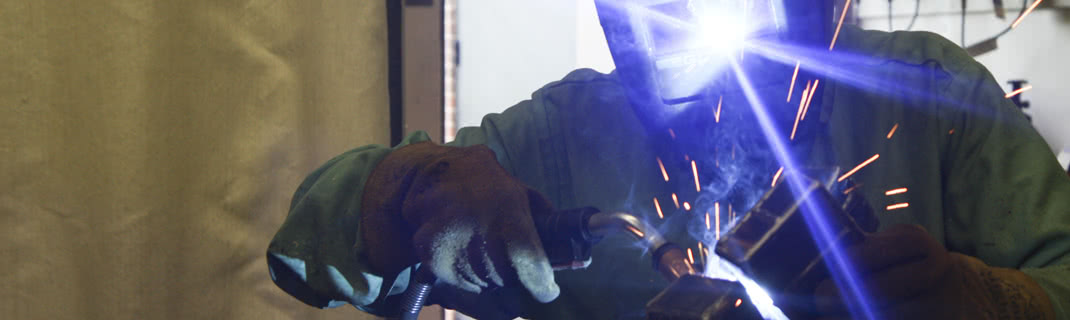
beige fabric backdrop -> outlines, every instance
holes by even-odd
[[[278,0],[216,1],[158,1],[0,0],[0,178],[0,319],[366,319],[350,306],[326,311],[309,308],[272,285],[264,261],[265,247],[285,216],[289,198],[303,176],[330,157],[355,146],[388,141],[385,1]]]

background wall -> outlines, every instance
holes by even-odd
[[[977,57],[1005,87],[1005,91],[1011,91],[1008,80],[1027,79],[1035,88],[1022,94],[1023,99],[1031,102],[1031,107],[1025,111],[1032,116],[1034,125],[1057,154],[1070,150],[1070,95],[1070,85],[1065,79],[1070,72],[1070,0],[1046,0],[1039,9],[1030,14],[1017,28],[999,39],[999,49]],[[967,4],[968,12],[966,19],[966,44],[970,45],[991,37],[1003,30],[1017,17],[1022,1],[1018,0],[1004,0],[1007,12],[1007,20],[1001,20],[994,16],[992,0],[969,0]],[[914,30],[933,31],[959,44],[961,36],[961,2],[957,0],[921,1],[922,6]],[[884,1],[861,1],[859,12],[864,29],[888,30],[888,3]],[[915,0],[893,0],[893,27],[899,30],[906,28],[914,11]],[[1070,161],[1070,155],[1060,157],[1065,168]]]
[[[460,62],[457,67],[457,118],[459,127],[478,125],[484,115],[502,110],[530,97],[531,93],[546,84],[560,79],[576,68],[588,67],[604,72],[613,71],[612,61],[594,9],[593,1],[579,0],[554,0],[536,1],[514,0],[457,0],[457,38],[460,42]]]
[[[0,1],[0,159],[0,319],[369,319],[350,306],[325,311],[306,306],[272,284],[265,263],[265,248],[287,214],[290,198],[304,175],[334,156],[359,145],[388,142],[386,67],[386,30],[384,1],[211,1],[64,0],[60,1]]]

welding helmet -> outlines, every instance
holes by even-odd
[[[616,73],[634,109],[648,129],[665,129],[681,111],[696,104],[716,102],[718,91],[733,86],[732,63],[753,66],[771,62],[753,54],[742,60],[749,46],[757,41],[782,43],[797,46],[815,47],[829,40],[835,16],[832,1],[824,0],[595,0],[598,15],[616,67]]]

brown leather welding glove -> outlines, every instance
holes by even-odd
[[[380,162],[368,178],[362,199],[360,233],[367,248],[369,262],[374,270],[386,274],[395,274],[419,262],[430,268],[439,280],[475,294],[489,288],[508,286],[523,286],[536,301],[548,302],[558,297],[559,289],[533,224],[532,214],[544,214],[553,209],[544,198],[509,175],[497,161],[494,152],[485,146],[449,147],[428,143],[417,143],[397,149]]]
[[[1054,319],[1054,311],[1047,295],[1031,278],[1018,270],[992,267],[973,257],[949,252],[919,225],[899,225],[869,236],[862,243],[845,249],[860,276],[860,285],[866,293],[876,319]],[[826,279],[816,289],[815,298],[821,319],[845,319],[849,317],[839,291],[831,279]]]

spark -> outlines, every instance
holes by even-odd
[[[1014,22],[1011,27],[1012,29],[1017,27],[1024,19],[1027,16],[1044,0],[1037,0],[1020,16]]]
[[[1023,87],[1006,94],[1004,98],[1009,98],[1008,99],[1024,92],[1033,89],[1032,85],[1027,85]]]
[[[886,197],[887,196],[901,194],[905,193],[909,190],[906,188],[895,188],[897,189],[892,189],[885,192]]]
[[[691,167],[693,172],[696,191],[699,192],[701,191],[701,188],[697,171],[696,163],[693,159],[691,162]]]
[[[896,131],[899,125],[900,124],[896,123],[894,125],[887,135],[887,139],[891,139],[894,134]]]
[[[676,208],[678,209],[680,206],[677,195],[674,193],[673,192],[671,196],[673,201],[673,202]]]
[[[807,95],[805,105],[802,110],[802,115],[799,121],[805,120],[806,116],[808,112],[809,106],[811,103],[812,99],[816,92],[820,81],[820,79],[816,79],[813,86],[810,90],[809,94]]]
[[[829,47],[829,51],[832,51],[836,43],[844,21],[851,4],[851,0],[846,0],[846,3],[843,9],[836,29],[832,40]]]
[[[857,189],[862,185],[860,184],[857,185],[855,185],[847,189],[842,193],[845,194],[845,195],[850,193]]]
[[[657,198],[655,196],[654,200],[654,204],[659,218],[664,219],[664,216],[659,202]]]
[[[720,211],[719,202],[715,202],[715,239],[719,241],[720,235]],[[708,219],[707,221],[707,227],[708,225]]]
[[[706,254],[707,249],[700,240],[698,243],[698,249],[699,253],[698,253],[700,260],[701,263],[705,263],[707,252]]]
[[[899,204],[895,204],[887,206],[887,209],[888,211],[900,209],[909,207],[909,203],[897,203]]]
[[[774,176],[771,185],[771,187],[775,187],[776,183],[783,171],[783,167],[780,167]]]
[[[791,102],[791,99],[793,95],[793,92],[795,84],[801,63],[800,61],[797,61],[789,88],[789,94],[788,92],[787,102]]]
[[[644,238],[645,236],[645,234],[640,230],[633,226],[628,225],[627,227],[626,225],[626,229],[634,234],[639,238]]]
[[[729,214],[729,221],[735,220],[734,219],[734,213],[731,202],[728,206]]]
[[[674,140],[676,139],[676,135],[673,129],[668,129],[668,133],[669,133],[671,138]]]
[[[860,164],[842,176],[837,179],[837,182],[841,182],[845,180],[849,177],[854,174],[861,169],[866,166],[873,162],[879,158],[879,154],[875,154],[875,155]]]
[[[706,212],[705,217],[705,223],[707,230],[710,230],[711,228],[710,220],[710,216],[709,212]]]
[[[690,211],[691,209],[691,205],[687,202],[683,202],[683,206],[686,211]]]
[[[948,133],[950,135],[954,134],[955,130],[956,129],[950,129]]]
[[[802,94],[804,96],[801,98],[799,106],[792,131],[790,135],[790,139],[788,140],[793,140],[795,136],[804,106],[807,99],[806,98],[810,89],[811,84],[809,80]]]
[[[656,158],[657,161],[663,177],[664,181],[668,182],[669,181],[669,177],[661,159],[659,157]]]
[[[693,253],[691,248],[688,248],[687,251],[689,263],[693,265],[694,264],[694,260]]]
[[[719,121],[721,113],[721,109],[723,101],[723,96],[720,96],[717,107],[715,111],[715,123],[719,123]]]
[[[742,304],[742,300],[738,298],[737,299],[735,303],[735,307],[737,307],[737,308]]]

